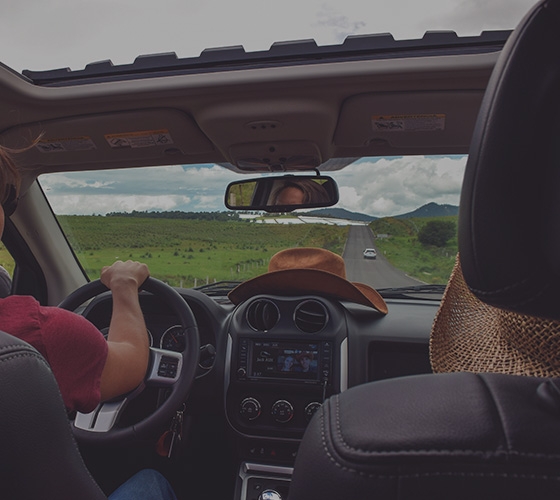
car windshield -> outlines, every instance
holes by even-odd
[[[457,250],[456,233],[459,195],[466,158],[462,156],[362,158],[340,170],[328,173],[339,183],[340,202],[332,208],[300,210],[289,213],[270,214],[263,212],[227,211],[223,203],[227,183],[244,177],[218,165],[179,165],[105,171],[70,172],[42,175],[39,181],[76,255],[90,279],[98,279],[102,267],[115,260],[139,260],[148,263],[153,276],[175,286],[187,288],[205,286],[224,289],[224,282],[238,283],[266,272],[271,255],[285,248],[308,246],[325,248],[344,256],[348,279],[366,283],[378,289],[447,283]],[[376,260],[366,260],[365,249],[376,249]],[[440,235],[442,226],[448,229],[444,236]]]

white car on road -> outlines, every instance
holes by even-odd
[[[363,257],[367,259],[376,259],[377,254],[375,249],[371,248],[366,248],[363,253]]]

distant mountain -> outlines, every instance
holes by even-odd
[[[459,211],[459,207],[457,206],[446,204],[441,205],[433,202],[431,202],[411,212],[395,216],[393,217],[404,219],[416,217],[431,217],[450,216],[454,216],[458,215]]]
[[[364,214],[350,211],[340,208],[327,208],[323,209],[319,209],[310,211],[299,215],[305,215],[321,217],[328,217],[364,222],[370,222],[378,218]]]
[[[429,217],[452,216],[458,215],[459,207],[452,205],[431,202],[411,212],[394,216],[392,217],[403,219],[418,217]],[[340,208],[324,208],[299,214],[304,215],[322,217],[329,217],[364,222],[368,223],[379,218],[361,213],[353,212]]]

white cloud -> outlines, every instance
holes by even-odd
[[[170,211],[174,210],[189,211],[215,211],[224,210],[223,200],[226,184],[239,177],[234,173],[216,165],[191,167],[173,166],[163,166],[159,167],[90,172],[72,172],[43,175],[39,180],[56,214],[84,214],[91,213],[104,214],[108,212],[131,211]]]
[[[450,3],[436,13],[432,13],[426,21],[434,25],[434,29],[448,29],[445,24],[453,26],[456,31],[461,34],[478,34],[484,30],[490,30],[510,28],[514,28],[531,7],[538,0],[460,0],[456,6]]]
[[[141,211],[166,211],[181,210],[181,207],[188,206],[190,202],[189,197],[170,196],[128,195],[114,194],[116,195],[94,195],[90,194],[84,195],[75,195],[65,194],[59,195],[55,193],[48,194],[49,200],[55,213],[60,214],[69,214],[80,215],[99,214],[104,215],[109,212],[130,212],[134,210]]]
[[[338,206],[354,211],[376,216],[385,216],[396,215],[413,210],[429,202],[458,205],[466,157],[405,157],[401,158],[383,158],[376,161],[364,160],[332,174],[339,184],[340,198]]]
[[[57,189],[61,190],[68,189],[68,190],[85,189],[89,188],[92,189],[110,188],[114,183],[112,182],[95,180],[91,180],[80,178],[73,178],[68,175],[61,175],[57,176],[49,176],[47,182],[43,185],[48,189]]]

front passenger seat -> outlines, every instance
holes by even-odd
[[[560,135],[560,0],[543,0],[533,7],[507,41],[490,80],[475,129],[462,190],[459,223],[460,264],[470,293],[478,300],[517,315],[531,316],[544,334],[540,357],[547,351],[546,370],[517,375],[519,368],[506,357],[492,356],[484,374],[482,365],[470,366],[464,359],[486,349],[481,344],[478,351],[459,349],[454,353],[464,364],[450,363],[445,369],[460,371],[390,379],[354,387],[327,400],[310,422],[298,451],[289,496],[290,500],[404,499],[505,500],[560,499],[560,336],[552,329],[560,318],[560,237],[560,156],[558,147]],[[453,327],[459,341],[470,317],[455,315]],[[531,336],[538,331],[522,328],[516,331]],[[524,237],[527,241],[522,255],[517,251]],[[492,324],[487,331],[498,333],[499,323]],[[452,307],[462,308],[460,301]]]

